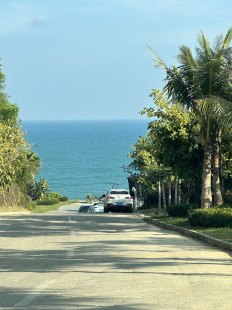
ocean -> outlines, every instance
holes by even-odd
[[[118,183],[120,188],[128,188],[127,175],[122,167],[129,164],[130,160],[127,155],[131,150],[132,145],[137,141],[138,137],[146,134],[147,124],[146,120],[106,120],[90,121],[83,120],[79,121],[23,121],[23,127],[26,132],[26,140],[32,144],[32,150],[38,154],[42,162],[42,168],[37,178],[44,178],[48,180],[51,191],[59,192],[67,196],[71,199],[83,199],[89,193],[96,196],[104,194],[110,189],[113,183]]]

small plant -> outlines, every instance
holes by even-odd
[[[86,202],[90,204],[94,201],[94,196],[92,194],[88,193],[85,198]]]
[[[36,203],[32,201],[31,203],[30,201],[30,205],[29,203],[26,208],[30,211],[34,211],[34,210],[36,207]]]
[[[49,185],[47,180],[45,179],[41,179],[39,180],[34,182],[34,184],[31,184],[28,190],[28,193],[30,197],[34,200],[41,200],[46,196],[48,195],[49,191]]]

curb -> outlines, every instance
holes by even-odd
[[[165,229],[177,232],[183,235],[191,237],[198,240],[203,241],[209,244],[227,251],[232,251],[232,243],[220,240],[209,236],[199,232],[180,227],[165,223],[155,219],[153,219],[149,217],[144,217],[143,220],[148,223],[154,225],[161,227]]]

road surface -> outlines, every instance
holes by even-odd
[[[83,309],[133,310],[160,309],[198,309],[232,309],[231,295],[232,291],[232,268],[231,255],[198,242],[147,224],[134,214],[78,214],[74,207],[71,211],[68,207],[55,214],[4,216],[0,217],[0,309],[54,309],[58,310]]]

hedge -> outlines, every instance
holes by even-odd
[[[232,209],[230,208],[211,208],[207,209],[200,209],[191,211],[188,217],[188,221],[191,226],[212,227],[232,227]]]
[[[50,200],[57,199],[62,202],[64,201],[68,201],[68,197],[55,192],[50,192],[52,193],[47,194],[45,200],[47,199]]]
[[[177,205],[172,205],[167,207],[167,211],[169,216],[176,217],[187,217],[187,216],[190,210],[197,209],[197,204],[179,204]]]

